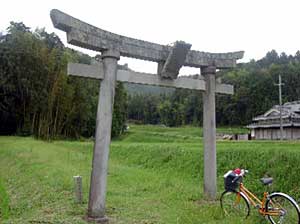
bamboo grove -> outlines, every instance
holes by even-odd
[[[33,32],[22,23],[17,23],[11,22],[6,34],[0,36],[0,134],[34,135],[36,137],[45,139],[62,138],[79,138],[80,136],[89,137],[94,134],[95,121],[99,87],[99,82],[94,80],[82,80],[79,78],[69,78],[66,73],[66,66],[69,61],[89,64],[91,61],[91,57],[76,51],[66,48],[55,33],[48,34],[44,29],[37,29]],[[116,102],[112,134],[113,136],[117,136],[124,130],[126,115],[126,93],[122,85],[118,84],[115,98]]]

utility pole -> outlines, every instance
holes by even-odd
[[[279,88],[279,99],[280,115],[280,140],[283,140],[283,126],[282,122],[283,124],[282,119],[282,85],[284,85],[284,83],[282,83],[281,76],[280,74],[279,76],[279,83],[274,85],[277,85]]]

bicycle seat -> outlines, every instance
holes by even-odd
[[[261,181],[264,185],[268,185],[272,184],[273,180],[274,179],[270,177],[268,178],[262,178],[260,179]]]

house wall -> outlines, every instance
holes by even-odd
[[[249,135],[247,134],[238,134],[237,136],[237,140],[249,140]]]
[[[280,138],[280,128],[268,128],[263,129],[254,129],[254,131],[255,139],[262,140],[279,140]],[[292,128],[284,128],[283,131],[283,139],[291,140],[294,139],[300,139],[300,128],[296,128],[294,127]]]
[[[293,129],[293,139],[300,139],[300,128],[296,128],[298,129]]]

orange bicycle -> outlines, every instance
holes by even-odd
[[[221,206],[225,214],[226,215],[241,216],[247,218],[250,213],[250,205],[254,206],[262,216],[267,217],[269,221],[273,224],[281,224],[285,223],[290,224],[300,224],[300,213],[299,206],[293,198],[286,194],[280,192],[276,192],[271,194],[265,191],[262,200],[259,199],[243,185],[243,178],[249,171],[242,169],[235,169],[234,171],[230,170],[224,176],[225,190],[222,194],[220,200]],[[268,185],[272,184],[273,178],[262,178],[261,180],[264,185]]]

